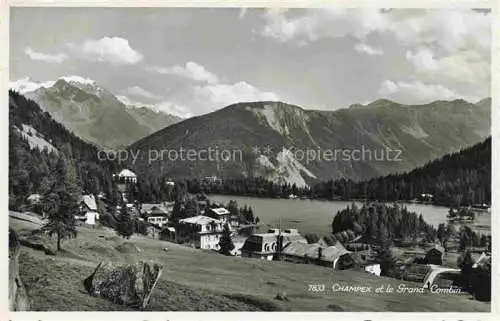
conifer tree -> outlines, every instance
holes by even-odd
[[[134,223],[132,219],[131,215],[125,203],[123,201],[121,204],[119,219],[118,220],[116,229],[118,234],[119,235],[127,239],[128,239],[133,235],[134,231]]]
[[[78,212],[78,189],[73,183],[71,177],[68,176],[68,163],[66,158],[63,153],[59,159],[56,169],[56,173],[57,179],[51,189],[47,189],[45,195],[43,195],[43,209],[47,216],[48,220],[46,224],[42,227],[42,231],[47,232],[51,237],[55,236],[57,240],[57,251],[61,251],[61,243],[63,239],[71,238],[77,236],[75,216]]]
[[[221,237],[219,241],[220,253],[224,254],[225,255],[231,255],[231,252],[235,247],[232,241],[231,237],[231,233],[228,224],[225,224],[224,227]]]

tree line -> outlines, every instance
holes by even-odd
[[[453,207],[470,206],[477,204],[491,204],[491,137],[482,142],[456,153],[446,155],[421,167],[406,173],[389,175],[360,182],[344,179],[326,181],[314,185],[311,190],[311,196],[316,198],[350,200],[357,199],[388,201],[413,200],[417,199],[423,194],[433,194],[433,204]]]
[[[432,194],[432,203],[451,207],[472,206],[476,204],[491,204],[491,136],[485,141],[455,153],[446,155],[425,165],[408,172],[383,176],[363,181],[356,181],[344,178],[318,182],[309,187],[302,187],[289,183],[280,184],[269,181],[263,177],[241,178],[228,178],[219,183],[208,184],[199,179],[190,179],[185,181],[190,193],[223,194],[275,198],[287,198],[291,195],[304,198],[336,200],[351,200],[355,199],[387,201],[407,201],[420,199],[422,194]]]
[[[433,242],[436,238],[436,231],[432,225],[426,223],[422,215],[418,215],[397,204],[372,203],[370,204],[364,204],[360,207],[354,204],[338,211],[333,220],[331,227],[333,235],[343,236],[342,232],[351,230],[350,237],[363,236],[366,243],[370,243],[385,246],[395,241],[406,243],[429,242]]]

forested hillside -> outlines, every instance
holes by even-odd
[[[453,154],[447,155],[424,166],[405,173],[385,176],[362,182],[356,182],[344,179],[319,183],[313,187],[312,196],[330,199],[343,199],[366,198],[372,200],[382,200],[391,201],[416,199],[422,194],[433,194],[433,203],[451,206],[462,206],[478,204],[490,204],[491,200],[491,137],[478,144]]]
[[[112,195],[113,186],[112,179],[112,173],[117,170],[117,163],[107,160],[99,160],[98,155],[99,149],[77,137],[62,125],[54,120],[47,112],[43,112],[36,103],[13,91],[9,91],[9,204],[10,208],[16,208],[22,204],[30,194],[35,193],[44,194],[52,189],[54,184],[62,180],[62,174],[78,187],[80,192],[96,193],[103,191]]]

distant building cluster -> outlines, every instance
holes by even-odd
[[[219,185],[223,183],[223,180],[214,175],[215,176],[208,176],[203,178],[200,183],[203,185]]]

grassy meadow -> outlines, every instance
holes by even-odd
[[[100,261],[135,262],[139,260],[154,261],[164,266],[160,281],[154,291],[147,310],[158,311],[390,311],[401,312],[408,311],[485,312],[490,311],[490,304],[473,300],[469,294],[450,295],[423,293],[404,294],[346,293],[332,291],[332,285],[337,284],[375,288],[389,285],[396,289],[403,283],[408,287],[419,288],[419,284],[352,271],[336,271],[320,266],[263,261],[238,257],[226,257],[213,252],[208,252],[185,247],[180,245],[135,235],[130,240],[123,240],[112,230],[105,228],[89,228],[79,227],[77,238],[63,242],[63,251],[55,255],[48,255],[41,251],[23,245],[20,261],[20,274],[32,303],[32,309],[40,311],[105,311],[130,310],[130,308],[113,304],[103,299],[88,295],[83,286],[83,280],[91,274]],[[14,219],[11,212],[10,226],[16,230],[22,240],[35,239],[48,247],[55,248],[55,241],[33,233],[41,225],[18,216]],[[322,293],[308,291],[310,284],[324,284],[325,289]],[[276,300],[276,295],[285,291],[288,301]]]

